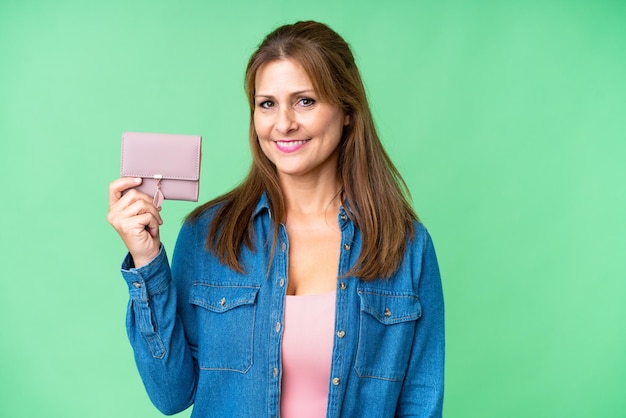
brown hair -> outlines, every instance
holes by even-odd
[[[258,142],[253,119],[255,105],[254,98],[256,73],[263,64],[282,59],[291,59],[302,65],[321,99],[340,106],[349,118],[349,124],[345,127],[339,147],[337,175],[342,188],[342,201],[350,217],[362,233],[362,244],[359,256],[354,266],[347,274],[366,280],[389,277],[399,266],[403,257],[408,236],[414,237],[414,221],[418,219],[407,198],[409,193],[406,185],[384,149],[376,131],[361,78],[349,45],[335,32],[324,24],[307,21],[279,27],[265,38],[248,62],[245,78],[245,88],[250,108],[249,140],[253,158],[252,166],[245,180],[233,190],[197,208],[187,218],[192,222],[198,220],[204,211],[217,205],[216,212],[210,226],[206,243],[208,249],[215,253],[221,262],[238,271],[244,272],[239,257],[243,244],[253,250],[253,212],[262,194],[266,192],[271,212],[275,238],[281,221],[285,219],[285,204],[275,167],[262,151]]]

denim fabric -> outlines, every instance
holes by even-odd
[[[246,273],[238,273],[223,265],[205,249],[206,234],[213,212],[208,210],[198,222],[183,224],[175,249],[171,269],[164,248],[150,264],[134,269],[128,255],[121,268],[130,292],[127,327],[137,366],[152,402],[165,414],[174,414],[194,404],[192,417],[279,417],[281,370],[281,343],[288,265],[289,243],[285,228],[281,226],[272,259],[272,229],[268,205],[264,197],[259,203],[254,216],[254,250],[244,248],[242,258]],[[436,257],[429,234],[421,223],[416,224],[416,236],[409,244],[399,269],[390,279],[365,282],[355,277],[343,277],[356,260],[361,246],[361,234],[342,208],[338,217],[342,238],[337,286],[335,328],[327,417],[440,417],[442,413],[444,354],[444,313],[442,289]]]

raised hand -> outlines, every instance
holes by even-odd
[[[128,249],[133,259],[135,267],[140,267],[148,263],[159,253],[160,243],[159,227],[163,222],[159,213],[160,209],[154,206],[152,197],[133,189],[141,183],[141,178],[124,177],[113,181],[109,186],[109,209],[107,220],[113,226],[120,236]]]

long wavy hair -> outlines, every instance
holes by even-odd
[[[237,271],[244,272],[240,257],[243,244],[253,250],[253,212],[262,194],[266,192],[271,212],[274,231],[273,251],[280,224],[285,218],[285,203],[275,166],[262,152],[254,126],[255,92],[256,73],[263,64],[283,59],[293,60],[302,66],[311,80],[315,91],[323,101],[339,105],[349,117],[349,124],[345,127],[339,147],[337,174],[339,183],[342,187],[341,200],[349,216],[362,233],[362,246],[356,263],[346,275],[368,280],[387,278],[400,266],[408,240],[414,236],[414,222],[418,219],[409,202],[409,190],[384,149],[376,131],[360,74],[349,46],[341,36],[324,24],[312,21],[304,21],[279,27],[267,36],[249,59],[245,76],[245,88],[250,108],[249,138],[253,161],[247,177],[233,190],[198,207],[186,218],[193,223],[208,209],[215,207],[216,211],[209,228],[206,245],[222,262]]]

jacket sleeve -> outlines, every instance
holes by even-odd
[[[128,285],[130,296],[127,314],[127,330],[129,339],[132,346],[137,367],[151,401],[163,414],[170,415],[180,412],[190,406],[194,401],[197,382],[197,369],[186,339],[182,321],[177,311],[177,289],[172,283],[171,271],[165,250],[162,246],[159,254],[148,264],[139,268],[133,268],[132,259],[129,254],[122,264],[122,274]]]
[[[444,309],[442,285],[437,261],[431,238],[424,228],[420,225],[416,235],[423,244],[421,255],[415,254],[413,264],[413,272],[419,280],[417,286],[419,299],[421,307],[421,317],[416,323],[416,332],[411,353],[409,368],[401,392],[396,414],[399,417],[410,417],[431,418],[442,417],[444,377]]]

